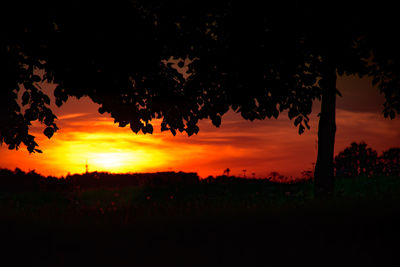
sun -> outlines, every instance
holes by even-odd
[[[123,165],[124,165],[124,161],[126,161],[126,156],[124,157],[123,153],[97,153],[99,154],[94,154],[89,156],[93,165],[105,167],[103,168],[117,168]]]
[[[134,165],[140,164],[140,159],[139,154],[131,151],[129,152],[118,152],[96,153],[87,153],[87,158],[88,166],[93,169],[97,170],[101,170],[115,172],[125,172],[131,170]]]
[[[113,151],[107,152],[101,151],[87,152],[83,152],[80,157],[80,161],[86,160],[88,165],[89,171],[102,171],[118,173],[134,172],[141,171],[153,165],[156,160],[154,160],[160,157],[151,151],[143,150],[126,150],[122,151]]]

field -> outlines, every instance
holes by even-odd
[[[337,178],[335,196],[326,200],[314,199],[312,181],[289,184],[272,183],[266,180],[232,178],[205,180],[192,184],[175,184],[77,189],[69,191],[10,192],[0,193],[0,213],[2,243],[6,246],[1,251],[3,259],[10,258],[18,265],[23,264],[62,266],[84,265],[101,266],[280,266],[305,264],[315,266],[399,266],[398,254],[400,235],[399,225],[400,199],[400,177],[383,177],[371,177]]]

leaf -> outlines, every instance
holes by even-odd
[[[277,108],[276,107],[272,109],[272,115],[276,120],[278,118],[279,114],[279,112]]]
[[[300,135],[303,133],[304,133],[305,127],[304,126],[300,124],[299,129],[298,131]]]
[[[295,119],[294,124],[295,126],[299,126],[297,125],[300,124],[303,119],[303,117],[301,116],[299,116]]]
[[[43,95],[43,99],[46,104],[49,105],[50,103],[50,99],[47,95]]]
[[[297,109],[295,108],[293,108],[289,110],[288,115],[290,120],[298,115],[299,115],[299,113]]]
[[[184,62],[182,61],[181,60],[178,64],[179,69],[180,68],[183,68],[184,66]]]
[[[133,132],[137,134],[140,130],[144,126],[143,123],[138,120],[134,121],[131,121],[130,123],[130,127]]]
[[[34,151],[39,153],[43,153],[43,151],[39,149],[34,149]]]
[[[129,123],[122,121],[120,121],[118,126],[120,127],[124,127]]]
[[[57,107],[61,107],[63,103],[62,104],[62,100],[58,99],[57,98],[55,102],[57,106]]]
[[[394,119],[395,117],[395,113],[392,109],[389,114],[390,118],[390,119]]]
[[[40,76],[36,75],[33,75],[32,77],[32,81],[35,82],[40,82],[41,80]]]
[[[162,132],[165,131],[169,130],[166,123],[164,122],[162,122],[161,125],[161,130]]]
[[[32,121],[34,121],[38,119],[38,110],[35,108],[31,106],[30,108],[25,111],[25,115],[24,116],[27,120]]]
[[[214,125],[217,127],[219,127],[221,124],[221,117],[217,115],[211,117],[212,123]]]
[[[55,131],[54,130],[52,127],[46,127],[44,131],[43,130],[44,135],[45,135],[50,139],[53,135]]]
[[[30,95],[26,90],[22,96],[22,105],[24,106],[28,104],[30,97]]]
[[[142,131],[145,135],[147,133],[152,134],[153,132],[153,126],[149,123],[144,127],[143,126]]]
[[[196,134],[198,134],[199,130],[199,128],[196,124],[194,127],[193,125],[193,132]]]

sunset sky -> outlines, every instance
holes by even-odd
[[[311,119],[311,129],[300,136],[293,124],[288,118],[286,113],[282,113],[278,119],[251,122],[243,120],[240,115],[230,112],[223,117],[221,128],[214,127],[209,120],[200,121],[200,134],[191,137],[178,133],[175,137],[169,132],[160,132],[159,122],[154,121],[155,131],[153,135],[134,134],[129,127],[120,128],[107,113],[102,115],[97,112],[98,106],[86,98],[79,99],[72,98],[59,109],[52,104],[53,110],[58,118],[57,123],[60,129],[49,141],[42,133],[44,126],[36,123],[32,130],[43,153],[29,154],[25,147],[10,151],[4,145],[0,147],[0,168],[14,169],[18,167],[25,171],[34,170],[42,175],[64,176],[68,173],[83,173],[87,162],[90,171],[131,172],[180,171],[197,172],[202,178],[211,175],[221,175],[226,168],[231,168],[231,174],[243,176],[244,169],[247,177],[265,177],[273,170],[287,176],[300,176],[302,170],[312,170],[317,154],[317,116],[320,106],[319,102],[314,103]],[[400,146],[400,119],[385,119],[382,114],[384,99],[377,89],[372,87],[368,79],[361,80],[355,77],[339,77],[337,86],[344,96],[337,99],[337,127],[335,155],[354,141],[364,141],[379,153],[392,147]],[[48,86],[48,92],[53,87]]]

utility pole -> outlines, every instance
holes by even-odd
[[[86,166],[85,164],[86,174],[90,173],[89,172],[87,159],[86,161]]]

